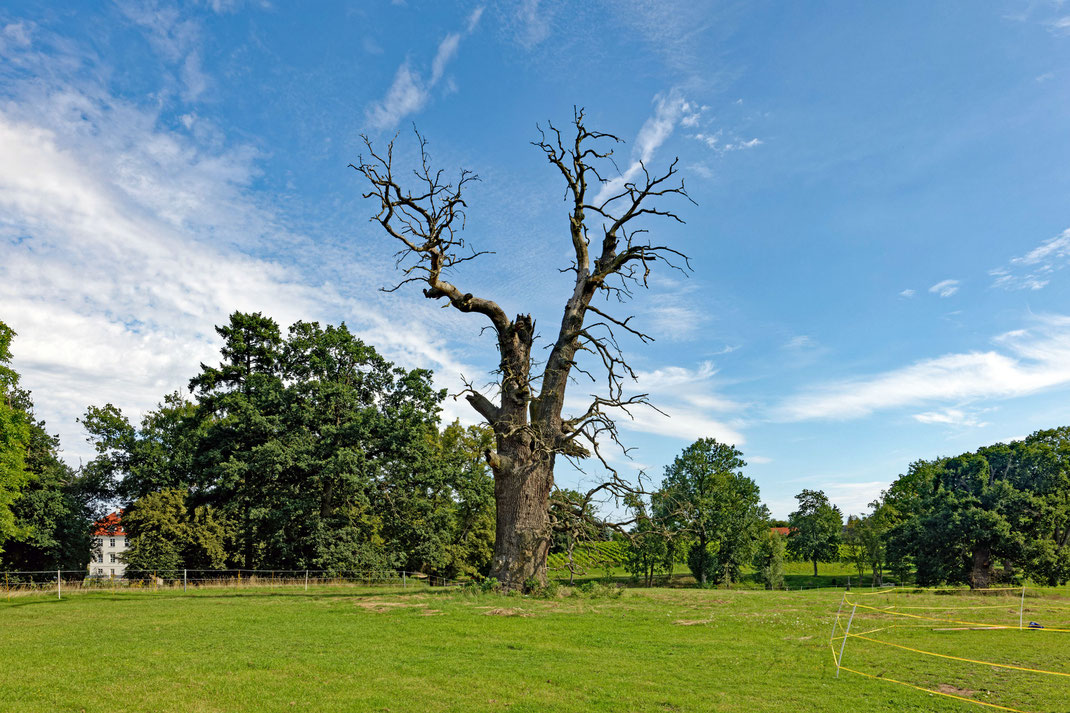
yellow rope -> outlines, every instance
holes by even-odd
[[[848,600],[846,603],[861,608],[902,617],[945,623],[953,623],[968,626],[976,626],[997,629],[1017,629],[1020,627],[1014,626],[949,619],[929,617],[901,612],[892,611],[886,608],[874,607],[862,604],[855,603]],[[1033,631],[1062,632],[1070,632],[1070,629],[1045,627],[1037,629],[1029,628]]]
[[[913,689],[933,694],[947,697],[987,707],[1015,713],[1029,713],[1023,710],[995,704],[926,688],[886,677],[873,675],[845,667],[839,666],[840,669],[869,678],[882,681],[886,681],[909,687]]]
[[[1070,673],[1059,672],[1037,669],[1006,664],[1002,664],[942,654],[921,650],[903,645],[871,638],[867,636],[859,634],[847,634],[852,638],[857,638],[922,654],[931,656],[1001,668],[1059,676],[1070,677]]]

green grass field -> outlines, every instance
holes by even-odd
[[[561,597],[551,600],[466,593],[454,590],[337,587],[234,590],[85,592],[58,599],[41,593],[0,599],[0,710],[5,711],[497,711],[983,711],[979,706],[848,673],[837,679],[829,639],[842,591],[769,592],[748,590],[628,589],[619,597]],[[1070,678],[1040,675],[918,655],[902,649],[850,638],[842,665],[987,702],[1035,712],[1070,710]],[[935,652],[1070,672],[1070,635],[1049,631],[982,631],[859,609],[852,626],[858,634],[898,623],[869,637]],[[998,599],[958,595],[870,595],[856,589],[855,601],[931,617],[1017,625],[1019,601],[1012,595]],[[1070,624],[1070,590],[1029,592],[1025,620]]]

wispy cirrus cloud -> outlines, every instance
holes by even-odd
[[[773,410],[779,420],[796,421],[815,419],[852,419],[867,416],[877,411],[922,405],[946,403],[957,404],[988,399],[1012,398],[1070,384],[1070,317],[1059,315],[1036,316],[1030,327],[997,336],[993,341],[999,349],[949,354],[870,376],[835,381],[806,390],[789,398]],[[929,411],[925,416],[929,422],[937,422],[943,417],[950,420],[954,415],[946,411]]]
[[[912,418],[921,423],[973,427],[983,427],[989,424],[980,419],[976,413],[972,413],[958,408],[944,408],[942,409],[915,414]]]
[[[679,89],[675,88],[664,94],[659,94],[654,97],[654,114],[644,122],[637,135],[633,145],[631,160],[628,166],[620,175],[605,182],[594,200],[594,204],[598,205],[621,192],[627,183],[635,180],[645,166],[649,166],[657,151],[672,135],[677,126],[685,116],[695,108],[684,96]]]
[[[392,129],[405,117],[420,112],[430,100],[432,91],[444,77],[448,64],[456,57],[462,40],[476,30],[484,9],[480,5],[467,16],[464,30],[447,34],[439,44],[431,64],[430,73],[426,80],[420,71],[414,69],[409,59],[404,60],[396,72],[393,81],[384,98],[371,104],[366,111],[366,119],[371,127],[378,130]]]
[[[947,279],[932,285],[928,290],[930,293],[935,294],[942,298],[948,298],[958,292],[960,285],[960,281],[955,279]]]
[[[993,286],[1011,290],[1039,290],[1048,285],[1053,274],[1070,264],[1070,229],[1066,229],[1062,233],[1046,240],[1038,246],[1024,255],[1011,259],[1008,265],[991,270],[989,274],[994,277]]]

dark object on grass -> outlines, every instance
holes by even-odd
[[[1035,629],[1042,629],[1045,627],[1044,626],[1036,622],[1031,621],[1028,625],[1028,628]]]

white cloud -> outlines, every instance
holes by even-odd
[[[906,298],[912,298],[916,294],[914,289],[909,288],[902,290],[899,294],[900,296]]]
[[[742,446],[746,439],[737,426],[731,423],[746,406],[717,394],[715,378],[717,371],[712,362],[704,362],[694,369],[672,366],[650,371],[637,371],[633,392],[648,394],[651,402],[658,410],[641,406],[630,409],[633,416],[621,413],[617,419],[618,426],[624,430],[665,436],[689,442],[705,437],[712,437],[722,442]],[[574,413],[586,407],[586,403],[577,394],[580,390],[574,387],[573,394],[568,400],[568,409]]]
[[[516,7],[515,19],[519,27],[516,37],[522,46],[531,48],[545,41],[550,35],[554,10],[538,0],[521,0]]]
[[[948,279],[937,283],[931,286],[928,291],[942,298],[946,298],[955,294],[959,289],[960,280]]]
[[[654,97],[655,109],[654,114],[644,122],[638,133],[633,146],[631,163],[622,174],[606,182],[595,199],[593,204],[598,205],[612,196],[621,192],[626,184],[636,178],[644,165],[649,165],[656,152],[672,134],[676,125],[692,105],[685,99],[680,91],[674,88],[667,94],[660,94]]]
[[[749,149],[762,145],[763,141],[757,138],[747,140],[737,139],[724,140],[724,130],[720,129],[711,134],[700,132],[687,136],[704,144],[710,149],[721,155],[729,152]],[[697,124],[697,115],[690,115],[680,123],[685,126],[693,126],[688,121],[694,119]]]
[[[175,68],[181,80],[181,94],[186,101],[195,101],[209,88],[208,76],[202,71],[200,58],[201,30],[199,23],[184,15],[178,7],[145,0],[119,0],[116,4],[125,17],[143,30],[149,42],[163,60]],[[225,8],[221,5],[214,10],[221,13]]]
[[[813,348],[817,346],[816,340],[806,335],[799,335],[792,338],[784,344],[784,348],[790,350],[799,350]]]
[[[788,399],[775,410],[778,418],[790,421],[813,419],[845,419],[862,417],[879,410],[943,402],[959,403],[984,399],[1017,397],[1070,383],[1070,316],[1050,315],[1035,318],[1031,327],[997,336],[993,341],[1002,349],[977,352],[957,353],[919,361],[911,365],[871,376],[833,382],[806,391]]]
[[[1052,20],[1047,23],[1049,30],[1056,34],[1065,35],[1070,34],[1070,16],[1063,16]]]
[[[1052,274],[1070,264],[1070,228],[1043,242],[1037,247],[1024,255],[1011,259],[1007,266],[993,269],[988,273],[994,277],[993,286],[1013,290],[1038,290],[1044,288],[1050,281]]]
[[[430,86],[434,86],[442,78],[447,64],[455,55],[458,49],[461,38],[460,33],[451,33],[444,38],[439,46],[435,57],[432,63],[432,71],[431,75]]]
[[[976,415],[957,408],[945,408],[943,409],[914,414],[913,418],[920,423],[975,427],[983,427],[989,424],[980,420]]]
[[[484,6],[478,6],[469,15],[466,26],[466,31],[470,34],[476,29],[484,11]]]
[[[399,66],[392,84],[383,100],[372,105],[368,110],[367,119],[373,127],[381,129],[393,128],[405,116],[419,112],[429,99],[429,92],[418,75],[413,72],[406,61]]]
[[[426,81],[420,73],[412,68],[408,58],[399,66],[393,81],[384,98],[370,105],[366,111],[366,119],[373,128],[381,130],[394,128],[404,117],[417,113],[427,104],[431,97],[431,92],[445,76],[447,66],[457,55],[462,38],[475,30],[483,12],[483,7],[479,6],[467,17],[465,34],[458,32],[448,34],[439,44],[431,65],[430,76]],[[449,83],[450,93],[457,90],[455,84]]]

